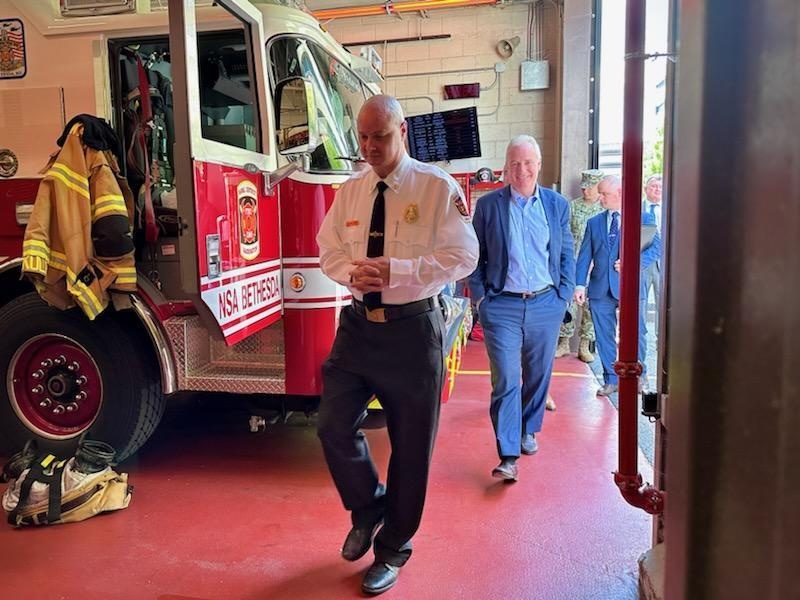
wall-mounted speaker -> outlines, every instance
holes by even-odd
[[[514,36],[516,37],[501,40],[496,46],[496,50],[501,57],[507,59],[511,57],[515,49],[520,43],[521,39],[519,36]]]

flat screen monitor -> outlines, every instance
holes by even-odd
[[[412,157],[422,162],[448,161],[457,159],[477,157],[481,157],[477,111],[475,107],[465,108],[407,117],[409,153]]]

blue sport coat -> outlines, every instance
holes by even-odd
[[[619,274],[613,267],[614,263],[619,257],[621,235],[617,236],[614,246],[609,248],[607,220],[609,211],[605,210],[587,221],[585,235],[578,255],[576,267],[576,281],[578,285],[587,285],[588,276],[587,296],[590,300],[604,297],[609,293],[614,299],[619,299]],[[652,244],[642,251],[640,261],[640,270],[643,271],[660,258],[662,245],[660,234],[656,232]],[[656,225],[655,217],[646,212],[642,217],[642,224]]]
[[[494,296],[502,292],[507,277],[509,236],[510,232],[509,215],[510,203],[512,199],[510,185],[479,198],[473,220],[480,248],[480,254],[477,268],[470,277],[469,284],[472,298],[475,303],[485,295]],[[539,186],[539,195],[545,212],[550,234],[548,246],[549,258],[548,268],[558,296],[567,302],[572,298],[575,282],[575,265],[572,236],[569,226],[569,205],[566,199],[552,190]]]

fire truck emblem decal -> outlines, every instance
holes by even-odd
[[[258,194],[256,186],[250,180],[243,180],[237,186],[237,199],[239,215],[239,233],[240,255],[246,260],[250,261],[258,257],[260,252],[258,208]]]
[[[2,148],[0,151],[0,177],[8,178],[12,177],[16,174],[18,167],[18,160],[14,152],[6,148]]]
[[[0,21],[0,79],[8,79],[21,78],[26,75],[26,58],[24,38],[24,30],[22,22],[17,19],[4,19]]]

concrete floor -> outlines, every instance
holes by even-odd
[[[647,380],[647,386],[652,391],[656,391],[658,385],[656,373],[657,374],[659,345],[658,330],[655,320],[657,306],[651,293],[648,305],[647,324],[648,331],[647,336],[647,354],[646,358]],[[650,465],[654,465],[655,447],[655,423],[639,413],[638,420],[638,445]],[[597,379],[598,385],[602,385],[603,370],[599,355],[595,352],[595,359],[589,366]],[[609,399],[616,410],[619,406],[618,394],[614,393]],[[559,368],[560,360],[556,361],[555,369]],[[641,411],[641,397],[638,410]],[[577,344],[577,341],[573,340],[573,344]]]
[[[172,409],[154,437],[134,459],[121,466],[136,489],[129,509],[76,524],[20,530],[0,525],[0,597],[10,599],[78,599],[83,600],[332,599],[361,597],[360,581],[371,555],[350,564],[337,555],[349,523],[327,473],[313,427],[300,418],[253,435],[247,431],[247,414],[226,399],[204,397]],[[402,599],[434,599],[635,600],[637,557],[650,546],[651,518],[624,503],[610,475],[617,463],[617,412],[611,404],[595,397],[596,382],[588,367],[573,357],[558,360],[551,390],[559,411],[547,414],[537,456],[521,457],[520,482],[508,486],[489,476],[497,461],[488,413],[489,384],[483,344],[470,341],[452,399],[443,408],[426,509],[411,561],[402,569],[399,584],[382,597]],[[374,456],[384,473],[389,449],[384,429],[368,432]],[[650,466],[640,453],[642,475],[652,481]]]

